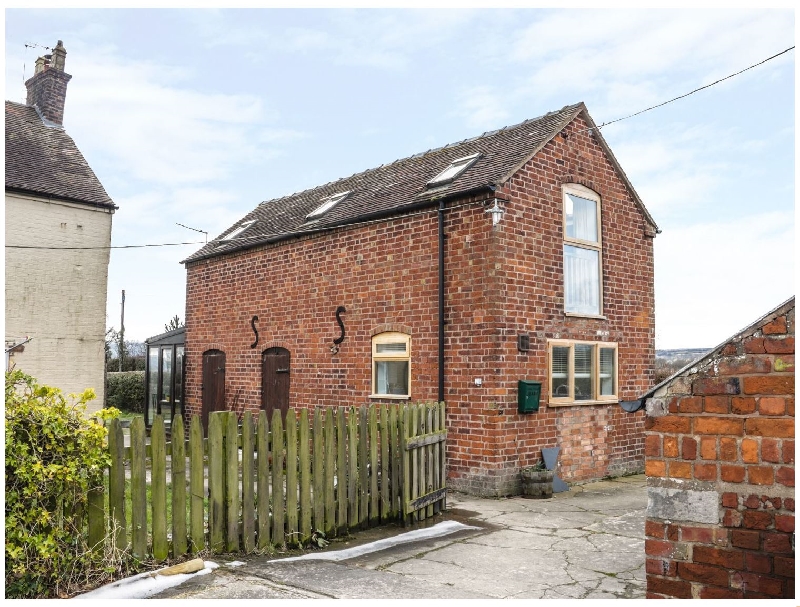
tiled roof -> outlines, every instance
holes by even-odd
[[[305,191],[262,203],[223,233],[184,261],[189,262],[356,222],[403,212],[445,197],[452,197],[502,184],[581,112],[593,126],[582,102],[525,122],[412,156]],[[478,160],[448,184],[427,188],[427,183],[454,161],[474,154],[480,154]],[[308,222],[307,215],[319,207],[324,198],[347,191],[351,194],[317,219]],[[255,222],[228,242],[224,237],[249,220]],[[608,148],[604,145],[613,162],[617,164]],[[631,185],[631,191],[639,204],[638,197]],[[620,168],[620,175],[628,182]]]
[[[45,123],[34,107],[7,101],[5,107],[5,127],[6,139],[5,162],[5,190],[13,190],[110,208],[116,208],[114,204],[70,136],[59,126]]]

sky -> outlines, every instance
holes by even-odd
[[[61,39],[67,51],[66,72],[73,76],[67,91],[64,125],[119,208],[113,217],[112,246],[190,242],[194,244],[111,250],[106,326],[120,329],[121,291],[125,289],[125,338],[139,341],[162,332],[173,316],[185,317],[185,268],[180,262],[202,246],[205,236],[178,223],[218,236],[261,202],[303,190],[424,151],[522,121],[583,100],[597,125],[625,117],[702,87],[794,46],[793,10],[475,9],[47,9],[5,9],[5,99],[24,103],[24,80],[32,76],[35,59]],[[656,347],[660,349],[714,347],[794,294],[795,120],[795,50],[673,103],[604,127],[601,132],[662,232],[655,240]]]

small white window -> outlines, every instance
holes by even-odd
[[[350,190],[345,192],[339,193],[322,199],[322,204],[306,216],[306,220],[314,219],[323,215],[340,202],[346,198],[350,194]]]
[[[473,155],[457,159],[451,162],[449,166],[435,177],[428,182],[427,185],[438,185],[450,182],[457,178],[461,174],[478,159],[479,154],[475,154]]]
[[[251,220],[243,223],[238,227],[230,233],[220,240],[227,241],[232,240],[241,234],[256,222],[255,220]]]
[[[548,342],[550,363],[549,372],[550,404],[588,404],[618,400],[617,357],[617,343],[583,342],[563,340],[553,340]]]
[[[602,314],[601,253],[602,249],[600,223],[600,198],[595,192],[577,184],[564,185],[563,197],[564,211],[564,234],[563,257],[564,281],[564,308],[566,313],[587,316],[598,316]]]
[[[373,362],[372,377],[372,396],[387,398],[410,398],[410,336],[402,333],[392,332],[377,334],[372,339],[372,354]]]

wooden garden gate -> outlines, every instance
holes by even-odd
[[[401,433],[401,444],[403,475],[403,493],[402,497],[403,519],[405,523],[421,520],[445,510],[446,502],[445,411],[444,402],[407,407],[403,412],[403,429]]]

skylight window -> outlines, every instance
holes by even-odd
[[[255,220],[251,220],[243,223],[237,228],[233,231],[220,240],[227,241],[232,240],[241,234],[251,226],[255,223]]]
[[[350,193],[350,191],[345,191],[322,199],[322,204],[306,216],[306,220],[315,219],[325,214],[337,204],[346,198]]]
[[[470,166],[477,160],[480,154],[474,154],[472,155],[454,160],[448,167],[427,183],[429,186],[445,184],[454,180],[459,176]]]

